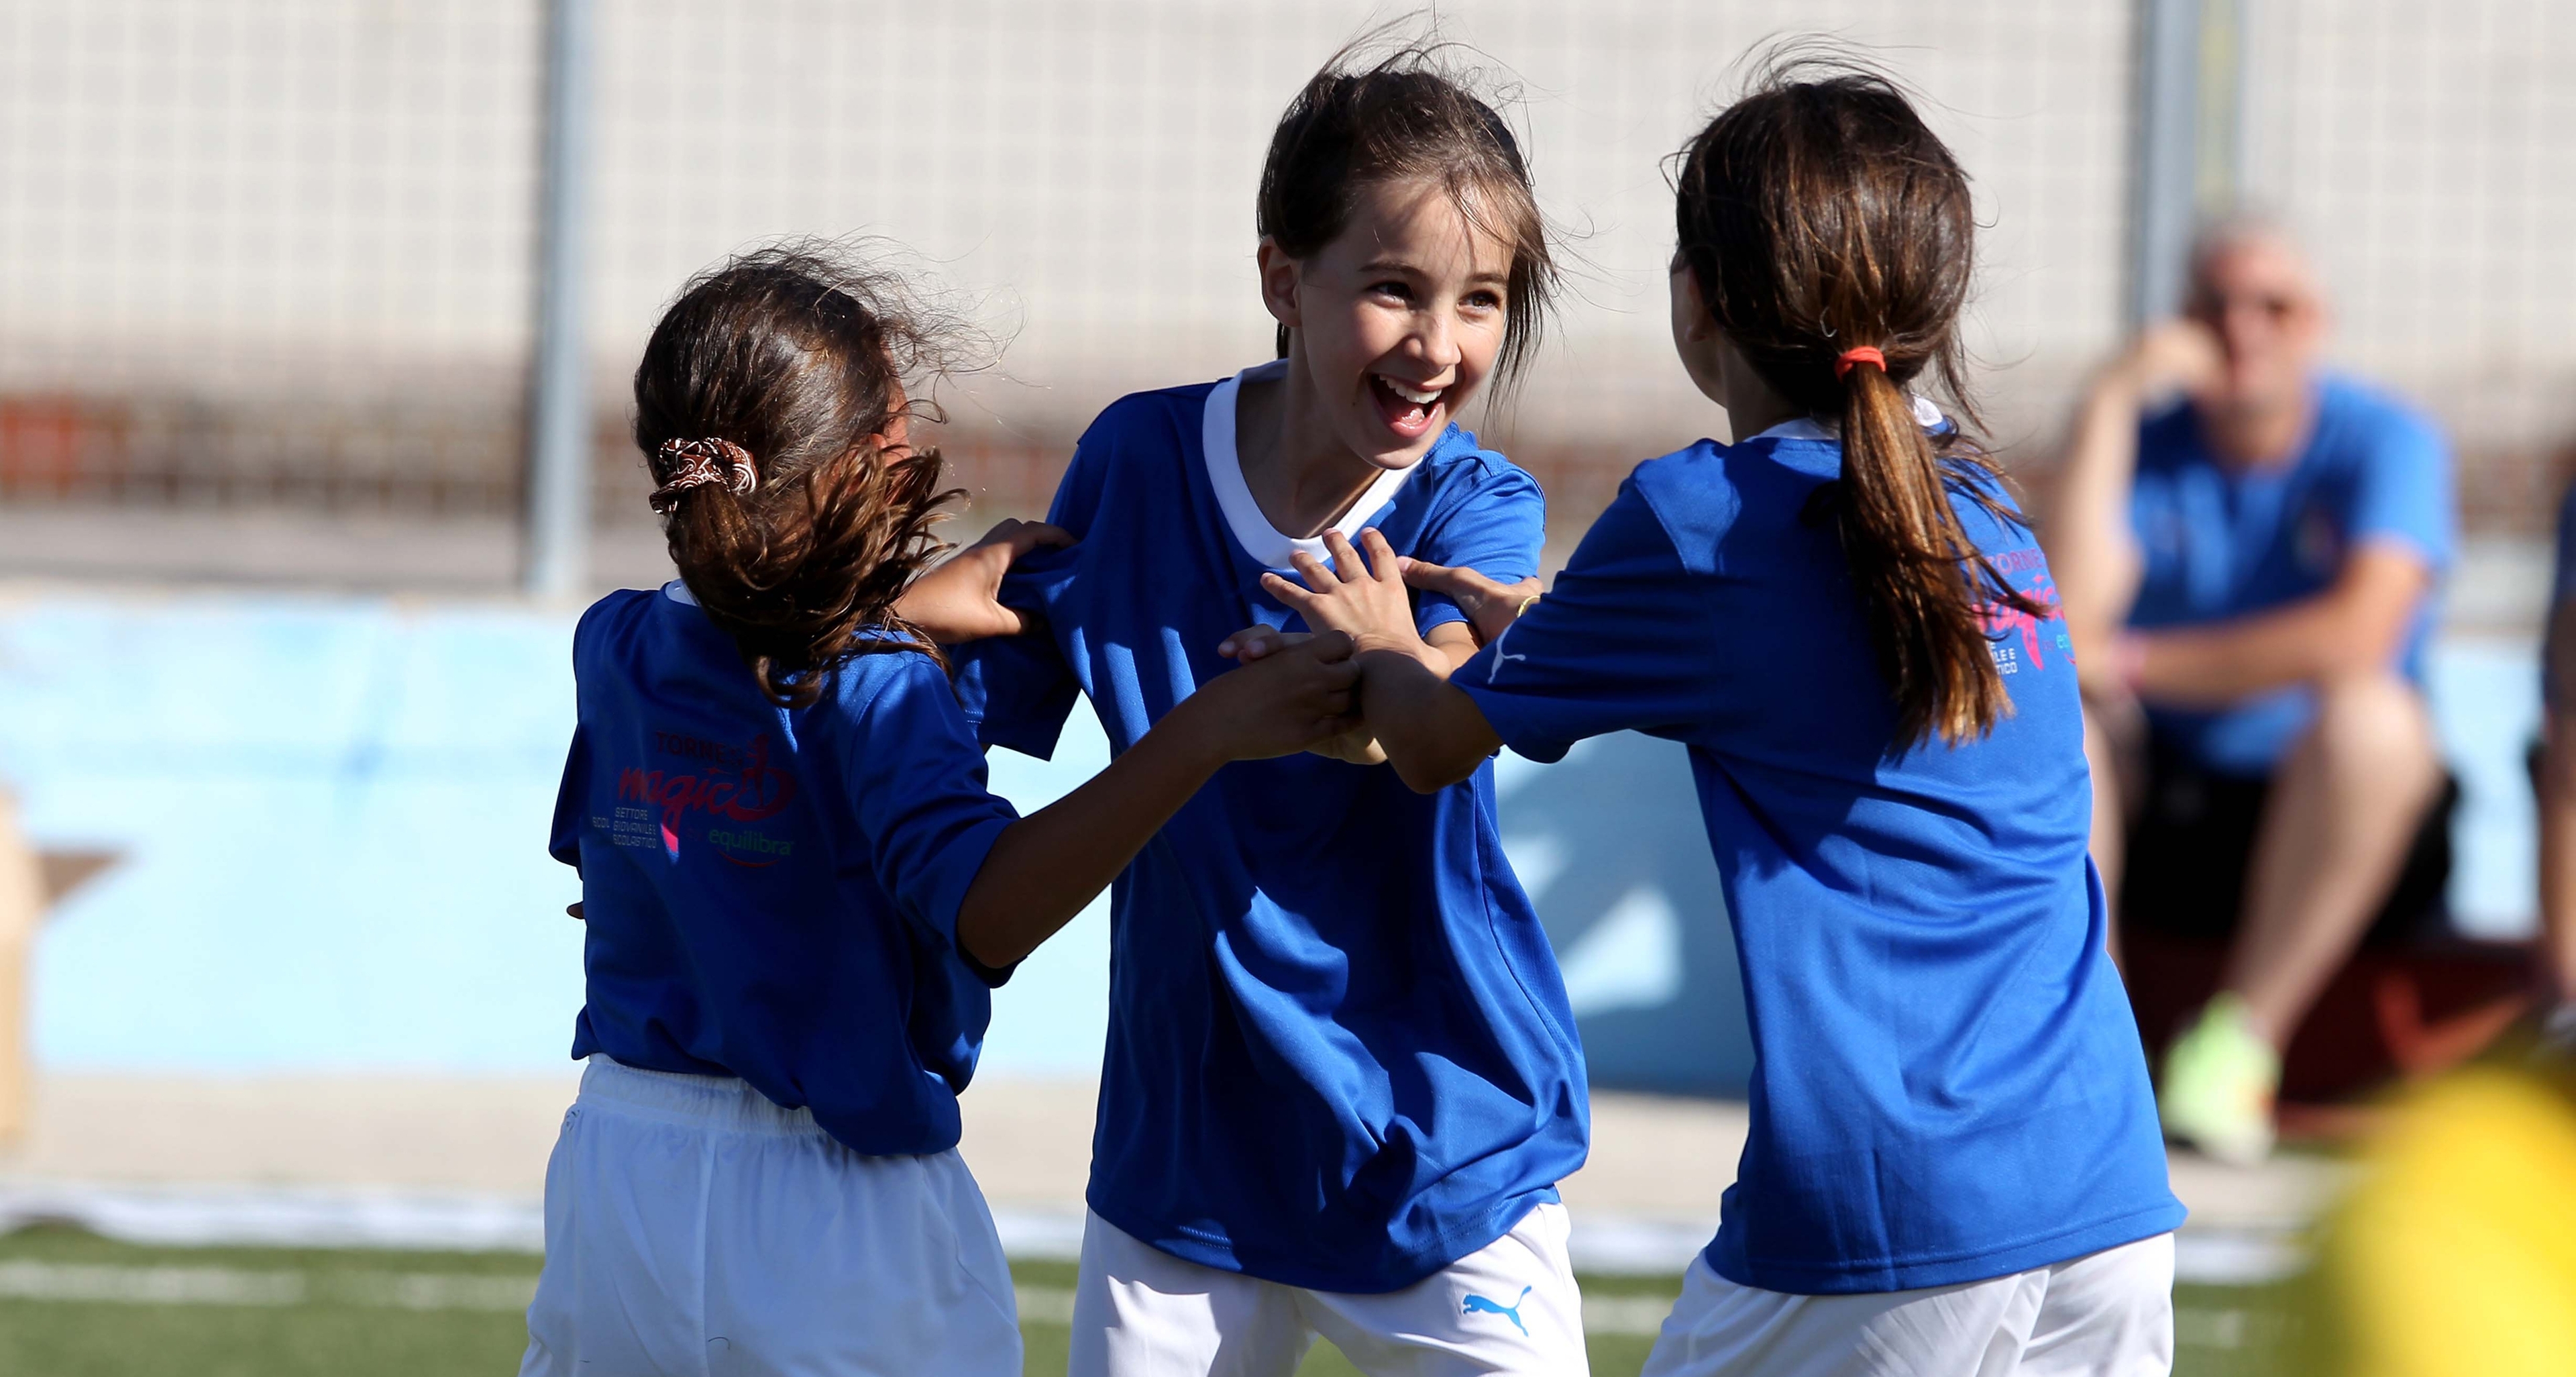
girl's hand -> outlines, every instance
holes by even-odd
[[[1359,728],[1353,707],[1359,676],[1350,636],[1326,631],[1267,646],[1262,654],[1203,684],[1164,718],[1220,760],[1264,759],[1296,753]]]
[[[1289,633],[1261,624],[1256,624],[1228,637],[1218,648],[1219,654],[1248,665],[1278,652],[1312,640],[1312,633]],[[1384,764],[1388,758],[1365,724],[1306,748],[1313,754],[1360,765]]]
[[[1442,566],[1404,556],[1397,561],[1404,581],[1413,588],[1449,596],[1466,615],[1479,647],[1502,635],[1517,618],[1524,606],[1543,592],[1539,579],[1532,577],[1510,585],[1501,584],[1471,568]]]
[[[1325,544],[1335,563],[1330,567],[1300,551],[1291,562],[1306,584],[1303,588],[1275,574],[1263,574],[1262,587],[1320,631],[1339,631],[1351,637],[1359,651],[1393,650],[1424,662],[1445,676],[1449,661],[1425,644],[1416,630],[1411,602],[1393,548],[1373,527],[1360,533],[1368,554],[1366,561],[1338,531],[1326,533]]]
[[[1076,543],[1072,533],[1045,523],[1002,520],[980,540],[914,580],[894,606],[896,613],[943,645],[997,636],[1017,635],[1035,629],[1034,619],[997,602],[1002,579],[1016,559],[1040,547],[1065,547]]]

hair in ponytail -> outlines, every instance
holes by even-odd
[[[936,646],[891,610],[912,576],[947,547],[929,534],[943,503],[962,493],[941,490],[938,452],[888,442],[887,432],[917,408],[905,398],[903,378],[948,363],[948,328],[911,297],[898,277],[857,266],[843,246],[810,240],[744,254],[692,280],[658,323],[636,372],[634,437],[650,465],[672,559],[710,620],[731,636],[765,697],[784,707],[817,700],[832,669],[860,654],[915,650],[946,663]]]
[[[1966,399],[1956,321],[1970,285],[1973,219],[1966,175],[1891,80],[1845,63],[1793,55],[1772,67],[1749,94],[1719,114],[1678,156],[1678,245],[1717,324],[1754,369],[1796,407],[1839,425],[1844,457],[1840,480],[1819,494],[1831,511],[1897,711],[1896,750],[1910,749],[1936,734],[1951,745],[1986,734],[2012,707],[1991,655],[1987,617],[1999,604],[2036,614],[2040,609],[2007,585],[1969,538],[1952,504],[1961,495],[2004,518],[1998,469],[1964,437],[1975,416]],[[1952,402],[1957,424],[1936,436],[1915,419],[1907,386],[1929,372]]]

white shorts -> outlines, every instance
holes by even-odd
[[[739,1080],[647,1072],[591,1057],[549,1163],[545,1196],[545,1261],[530,1315],[522,1377],[628,1377],[632,1374],[840,1374],[1020,1377],[1023,1362],[1011,1281],[986,1203],[958,1154],[876,1157],[856,1154],[817,1127],[809,1111],[781,1109]]]
[[[1737,1285],[1716,1275],[1703,1256],[1687,1270],[1683,1291],[1652,1352],[1641,1377],[1894,1377],[1933,1374],[1984,1377],[2161,1377],[2171,1371],[2174,1350],[2172,1317],[2173,1239],[2169,1233],[2050,1266],[1979,1282],[1885,1293],[1814,1296],[1779,1293]]]
[[[1369,1377],[1464,1377],[1468,1374],[1587,1375],[1579,1294],[1567,1254],[1568,1218],[1561,1203],[1537,1206],[1507,1235],[1417,1284],[1388,1294],[1348,1294],[1298,1288],[1188,1262],[1156,1249],[1092,1214],[1087,1217],[1073,1316],[1071,1377],[1289,1377],[1319,1333]]]

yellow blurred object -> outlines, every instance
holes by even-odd
[[[2319,1282],[2332,1369],[2358,1377],[2561,1377],[2576,1372],[2576,1102],[2538,1076],[2487,1066],[2464,1071],[2413,1093],[2400,1103],[2364,1155],[2362,1176],[2330,1220],[2321,1240]]]

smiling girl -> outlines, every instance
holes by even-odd
[[[1162,830],[1115,887],[1110,1017],[1074,1329],[1073,1374],[1289,1373],[1318,1331],[1370,1373],[1581,1373],[1580,1312],[1555,1183],[1583,1163],[1588,1120],[1579,1050],[1557,967],[1535,913],[1501,856],[1490,770],[1426,797],[1408,792],[1362,736],[1319,754],[1227,768]],[[987,742],[1048,754],[1078,691],[1088,694],[1118,752],[1228,666],[1217,647],[1247,625],[1305,629],[1261,584],[1326,535],[1375,526],[1402,552],[1511,579],[1536,572],[1544,502],[1532,479],[1455,423],[1463,407],[1527,356],[1553,275],[1544,229],[1518,148],[1498,113],[1414,49],[1360,71],[1338,62],[1309,81],[1278,125],[1260,184],[1258,271],[1281,356],[1226,380],[1128,396],[1106,410],[1082,438],[1049,518],[1080,543],[1022,557],[1002,596],[1042,617],[1046,634],[982,641],[961,651],[959,687]],[[1426,595],[1412,618],[1430,653],[1463,662],[1475,641],[1453,601]]]

